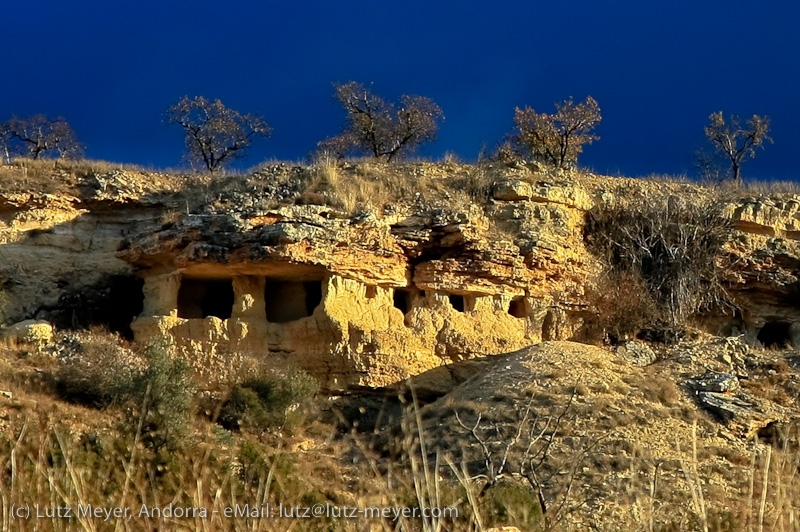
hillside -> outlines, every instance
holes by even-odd
[[[797,291],[800,262],[800,197],[790,192],[755,191],[557,171],[521,163],[421,163],[394,165],[325,161],[309,166],[267,165],[245,175],[181,176],[99,163],[42,162],[0,167],[0,322],[5,326],[0,369],[3,487],[12,501],[135,507],[173,503],[219,510],[240,502],[298,505],[455,506],[459,519],[267,521],[219,516],[155,519],[144,515],[117,523],[131,530],[154,530],[163,525],[216,530],[480,530],[513,525],[522,530],[693,530],[796,529],[799,315]],[[118,522],[50,519],[44,529],[107,530]],[[35,521],[18,521],[19,530],[35,529]]]

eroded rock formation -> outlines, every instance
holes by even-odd
[[[592,264],[582,245],[581,224],[589,201],[576,202],[564,194],[553,194],[542,183],[535,199],[498,200],[488,214],[476,209],[468,213],[404,213],[381,217],[345,218],[329,207],[292,205],[244,217],[229,213],[185,217],[177,224],[142,237],[117,255],[136,266],[145,277],[145,311],[132,325],[138,339],[170,335],[186,351],[246,351],[298,365],[318,376],[329,389],[357,386],[384,386],[448,362],[516,349],[542,340],[570,337],[574,326],[563,309],[575,305]],[[527,230],[527,252],[511,242],[492,238],[489,223],[503,224],[511,231]],[[190,302],[181,292],[204,293],[206,300]]]
[[[596,177],[533,174],[526,169],[497,172],[488,202],[464,205],[432,204],[398,205],[352,216],[327,205],[271,205],[257,198],[257,191],[224,193],[225,202],[193,209],[180,195],[166,199],[147,189],[120,192],[104,181],[90,196],[0,194],[0,254],[5,302],[2,319],[8,324],[28,318],[52,319],[87,305],[83,300],[70,303],[70,294],[88,294],[92,287],[105,286],[98,297],[139,315],[130,326],[137,340],[170,336],[176,347],[195,360],[244,351],[283,364],[300,366],[318,377],[328,389],[384,386],[454,361],[514,350],[541,341],[577,338],[586,309],[585,288],[602,266],[584,247],[583,230],[586,212],[614,195],[619,187],[658,187],[663,185],[639,181]],[[742,333],[763,343],[800,341],[800,304],[798,298],[800,199],[792,196],[770,198],[754,197],[731,201],[724,211],[736,226],[726,250],[736,259],[727,281],[740,306],[736,314],[709,322],[726,334]],[[128,279],[125,290],[113,289],[113,278]],[[282,184],[279,196],[297,194]],[[138,285],[129,281],[134,273],[141,279]],[[440,167],[436,179],[448,178]]]

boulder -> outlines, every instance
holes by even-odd
[[[507,180],[496,182],[493,187],[493,198],[498,200],[507,201],[517,201],[530,199],[533,194],[533,190],[530,183],[520,180]]]
[[[747,421],[760,415],[757,405],[744,398],[725,393],[706,391],[701,391],[696,393],[700,405],[726,422],[730,422],[734,420],[743,425],[748,425]]]
[[[692,380],[692,384],[695,389],[700,392],[706,392],[723,393],[730,392],[740,389],[740,384],[738,378],[732,374],[721,372],[709,371],[704,374]]]
[[[53,327],[50,323],[40,320],[26,320],[17,323],[6,328],[1,334],[3,338],[12,340],[23,343],[44,344],[48,344],[52,340],[53,334]]]
[[[617,347],[617,354],[635,366],[646,366],[656,361],[656,354],[648,345],[642,342],[630,341]]]

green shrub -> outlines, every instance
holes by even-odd
[[[299,407],[302,402],[316,394],[319,389],[317,381],[311,375],[299,370],[295,370],[284,376],[266,376],[246,381],[234,388],[222,408],[218,420],[227,429],[237,429],[243,427],[262,429],[285,426],[297,421],[290,416]]]
[[[191,378],[190,366],[186,360],[170,356],[166,346],[162,344],[152,344],[147,349],[148,366],[136,380],[131,394],[132,400],[128,409],[127,424],[129,428],[135,428],[143,444],[158,455],[165,451],[171,452],[181,447],[185,441],[191,424],[192,402],[194,397],[195,385]]]
[[[525,530],[541,530],[543,525],[541,509],[537,495],[531,487],[520,482],[506,480],[502,480],[487,489],[480,504],[480,509],[484,516],[484,522],[490,526],[515,526]]]

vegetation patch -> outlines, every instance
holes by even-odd
[[[723,309],[732,305],[722,281],[727,259],[723,250],[731,229],[730,221],[722,215],[721,203],[710,198],[643,191],[633,197],[613,200],[599,206],[588,213],[584,236],[588,247],[607,263],[611,277],[605,280],[606,286],[597,299],[597,304],[607,311],[606,293],[616,291],[627,298],[629,308],[599,316],[606,333],[631,332],[633,328],[644,328],[643,318],[626,323],[631,313],[645,312],[651,327],[665,331],[667,339],[673,338],[685,328],[691,318],[706,311]]]
[[[319,384],[315,379],[303,371],[295,370],[284,376],[268,375],[248,380],[234,387],[221,409],[218,421],[225,428],[237,430],[243,428],[262,430],[294,424],[299,421],[298,406],[318,392]]]

